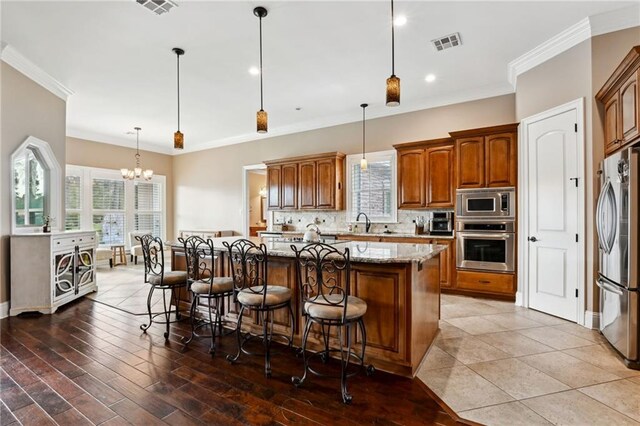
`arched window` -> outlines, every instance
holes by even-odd
[[[60,167],[48,143],[31,136],[13,153],[11,160],[12,164],[12,231],[16,233],[36,230],[42,226],[48,216],[56,230],[58,227],[56,215],[60,213]]]

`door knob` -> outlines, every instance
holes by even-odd
[[[539,240],[534,236],[526,238],[529,240],[527,241],[535,242]]]

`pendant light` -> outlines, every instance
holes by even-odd
[[[135,127],[136,133],[136,155],[135,153],[136,164],[135,169],[131,170],[127,168],[120,169],[123,179],[132,180],[142,178],[146,180],[150,180],[153,175],[153,170],[149,169],[143,170],[140,165],[139,142],[139,131],[142,129],[139,127]]]
[[[268,13],[266,8],[259,6],[253,10],[254,15],[258,17],[260,22],[259,26],[260,38],[259,37],[260,49],[259,47],[260,53],[259,69],[260,75],[260,109],[257,113],[257,133],[267,133],[268,129],[268,117],[267,113],[263,108],[263,59],[262,36],[262,19],[267,16]]]
[[[172,51],[176,54],[177,60],[177,119],[178,128],[174,135],[174,149],[184,149],[184,136],[180,129],[180,56],[184,55],[185,51],[180,48],[173,48]]]
[[[392,72],[390,77],[386,81],[386,106],[400,106],[400,80],[395,74],[395,35],[394,29],[395,25],[394,16],[394,4],[393,0],[391,0],[391,15],[392,39],[392,51],[391,49],[392,57]]]
[[[362,109],[363,114],[362,123],[362,158],[360,162],[360,167],[362,171],[366,171],[368,166],[367,161],[365,157],[365,144],[366,138],[365,127],[366,129],[365,121],[366,119],[365,110],[368,105],[367,103],[364,103],[360,105]]]

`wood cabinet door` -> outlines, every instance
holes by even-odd
[[[298,197],[300,209],[316,209],[316,161],[308,161],[306,162],[300,162],[298,171],[299,175],[298,181],[299,193]]]
[[[280,196],[281,170],[281,166],[267,166],[267,189],[268,193],[267,198],[267,206],[269,210],[277,209],[281,209]]]
[[[506,133],[487,136],[485,138],[485,186],[490,187],[503,187],[516,185],[516,169],[517,165],[516,144],[516,133]]]
[[[441,287],[449,288],[453,287],[452,272],[453,268],[452,268],[454,260],[453,253],[453,246],[454,248],[453,240],[434,240],[432,244],[442,245],[446,245],[447,249],[440,254],[440,283]]]
[[[457,176],[457,188],[480,188],[485,186],[485,171],[484,148],[484,137],[478,137],[456,139]]]
[[[297,209],[297,200],[298,190],[297,186],[298,172],[298,167],[297,163],[291,163],[281,165],[281,209]]]
[[[336,200],[335,190],[336,182],[336,170],[335,159],[325,159],[316,161],[316,173],[317,177],[316,184],[316,208],[321,209],[334,209]]]
[[[424,149],[411,149],[407,150],[398,151],[398,208],[419,208],[425,206],[425,172]]]
[[[605,143],[605,151],[607,154],[614,151],[619,147],[620,139],[620,127],[619,100],[617,92],[614,96],[605,103],[604,112],[604,121]]]
[[[621,138],[624,143],[632,141],[634,139],[640,134],[639,129],[639,118],[640,111],[638,91],[639,70],[630,77],[622,86],[620,90],[620,112]]]
[[[454,169],[454,147],[451,145],[429,148],[425,149],[425,170],[426,178],[425,182],[426,190],[426,207],[453,207],[455,196]]]

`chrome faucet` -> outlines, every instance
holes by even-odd
[[[370,229],[371,225],[371,222],[368,217],[364,212],[359,212],[356,218],[356,222],[359,221],[361,216],[364,216],[365,218],[365,227],[366,233],[368,233]]]

